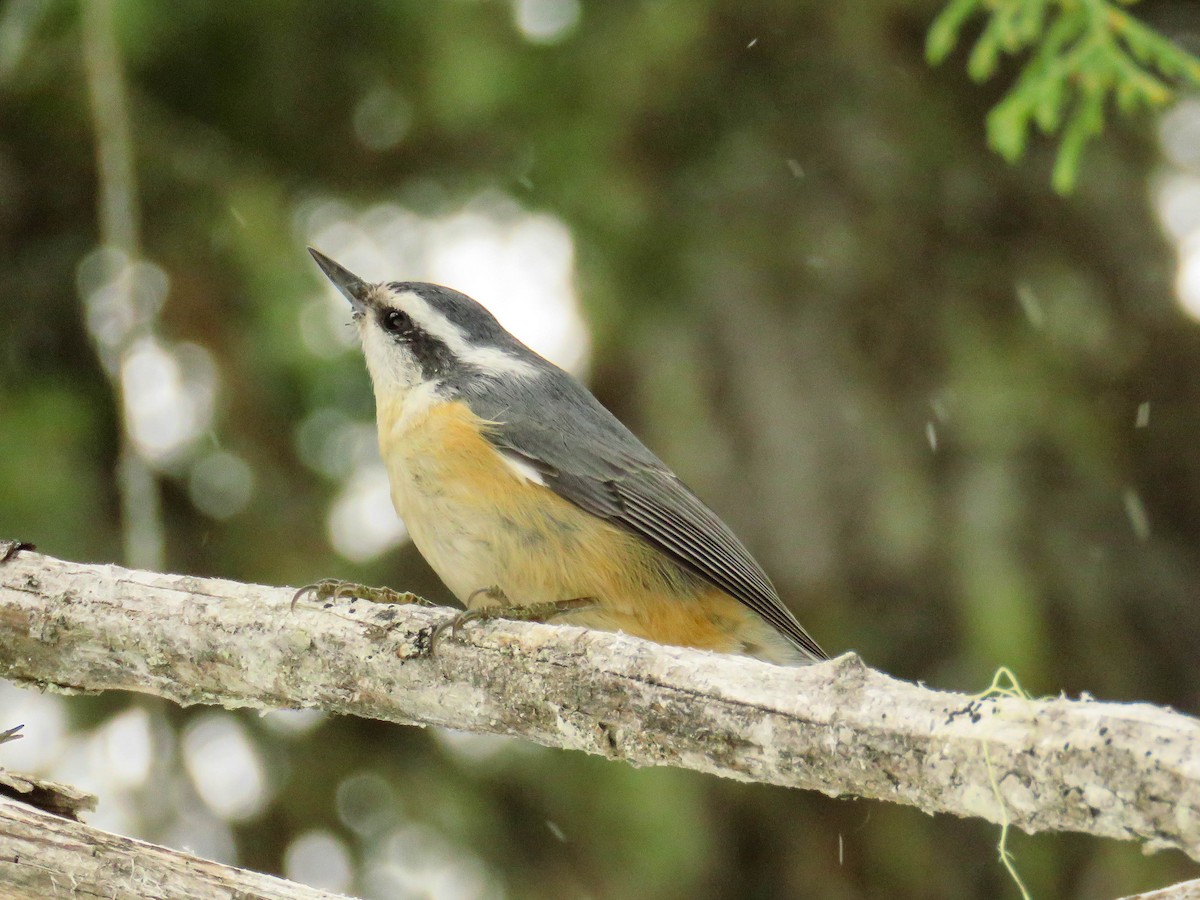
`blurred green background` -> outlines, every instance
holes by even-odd
[[[1160,119],[1129,122],[1089,150],[1077,194],[1063,200],[1049,190],[1050,144],[1011,169],[984,148],[984,116],[1004,87],[969,83],[962,54],[930,71],[922,46],[937,0],[863,0],[850,4],[763,0],[416,0],[342,3],[7,0],[0,14],[0,533],[57,556],[296,586],[331,575],[448,598],[391,517],[375,453],[370,386],[341,305],[302,249],[311,242],[371,279],[438,279],[473,294],[537,347],[574,371],[744,537],[809,631],[832,653],[854,648],[873,666],[938,687],[978,691],[1006,664],[1032,693],[1079,693],[1200,710],[1200,328],[1200,103],[1185,98]],[[996,860],[997,827],[870,803],[644,769],[503,740],[290,712],[257,717],[114,695],[66,700],[1,686],[0,727],[26,722],[27,738],[0,749],[0,765],[50,774],[101,793],[95,824],[360,896],[461,898],[1012,897],[1017,892]],[[1112,897],[1200,874],[1184,857],[1071,835],[1012,836],[1018,866],[1036,897]],[[1200,45],[1200,9],[1187,2],[1147,2],[1136,13],[1187,47]]]

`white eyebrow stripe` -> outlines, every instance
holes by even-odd
[[[415,291],[389,292],[392,305],[408,313],[420,329],[447,345],[456,358],[479,368],[489,374],[532,377],[538,374],[538,368],[496,347],[479,347],[471,345],[460,328],[435,309]]]

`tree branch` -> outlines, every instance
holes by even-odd
[[[341,896],[258,873],[227,866],[164,847],[115,835],[50,813],[5,796],[0,796],[0,880],[6,897],[135,897],[162,900],[169,898],[201,898],[234,897],[246,900],[333,900]]]
[[[519,736],[549,746],[576,749],[642,765],[674,765],[733,778],[870,798],[1013,825],[1029,832],[1066,830],[1145,842],[1150,849],[1177,848],[1200,861],[1200,720],[1149,705],[973,696],[929,690],[868,669],[855,655],[799,669],[663,646],[627,637],[574,628],[504,622],[466,625],[457,638],[440,642],[434,659],[427,655],[429,629],[453,611],[355,602],[291,607],[292,590],[67,562],[23,551],[0,567],[0,676],[68,692],[120,689],[149,693],[179,702],[255,708],[304,707],[399,722]]]

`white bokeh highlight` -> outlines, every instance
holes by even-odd
[[[467,848],[452,844],[434,829],[422,823],[410,822],[392,831],[372,847],[361,878],[366,898],[424,897],[439,900],[479,900],[503,897],[503,892],[480,859]]]
[[[224,822],[238,822],[252,818],[262,811],[269,798],[265,766],[255,745],[239,720],[226,713],[215,712],[202,715],[191,721],[183,732],[182,749],[185,766],[197,793],[211,812]]]
[[[518,30],[528,42],[536,44],[554,44],[563,41],[573,33],[578,25],[582,11],[580,0],[513,0],[513,12],[514,22]]]
[[[125,426],[139,455],[156,467],[169,468],[190,456],[199,437],[212,426],[217,387],[217,369],[209,351],[193,343],[169,343],[154,334],[154,326],[171,289],[169,277],[163,269],[146,260],[131,261],[122,250],[102,246],[85,255],[76,267],[76,285],[83,304],[86,326],[95,342],[104,367],[119,379]]]
[[[171,345],[153,337],[144,337],[135,341],[120,361],[120,379],[130,436],[141,455],[150,462],[159,465],[168,465],[178,460],[211,427],[217,386],[216,368],[207,350],[195,344],[183,343]]]
[[[380,464],[364,467],[352,475],[334,501],[327,520],[327,529],[330,542],[337,553],[353,562],[366,562],[397,546],[407,538],[407,531],[393,509],[386,469]]]
[[[42,693],[32,688],[19,688],[7,682],[0,682],[0,731],[19,724],[23,725],[20,738],[0,745],[0,767],[27,774],[44,776],[56,771],[55,767],[65,751],[69,740],[67,716],[64,703],[60,697]]]
[[[150,774],[153,761],[154,739],[149,713],[142,707],[133,706],[109,719],[94,732],[92,739],[98,757],[96,766],[106,772],[117,787],[128,790],[135,789],[145,784]]]
[[[283,869],[285,877],[293,881],[331,892],[341,893],[349,890],[354,876],[354,868],[350,852],[345,843],[331,832],[322,829],[307,831],[292,840],[285,852]]]
[[[1194,319],[1200,320],[1200,98],[1193,97],[1179,102],[1161,118],[1159,129],[1159,139],[1166,163],[1153,181],[1152,196],[1157,214],[1165,232],[1175,243],[1178,253],[1178,265],[1175,282],[1177,299],[1185,312]]]

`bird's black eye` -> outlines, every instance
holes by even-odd
[[[380,324],[384,331],[396,335],[403,335],[409,333],[413,330],[413,324],[410,316],[405,312],[398,310],[388,310],[383,313]]]

